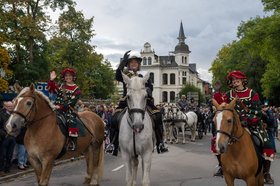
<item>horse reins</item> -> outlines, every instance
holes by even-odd
[[[231,144],[236,143],[234,142],[241,140],[239,139],[243,136],[244,132],[244,128],[242,131],[242,134],[239,136],[238,137],[234,136],[233,132],[234,133],[233,129],[231,132],[231,134],[227,132],[220,130],[216,130],[216,133],[220,133],[226,135],[228,138],[229,136],[229,142],[227,143]],[[229,109],[223,108],[225,109],[220,109],[215,112],[219,112],[217,111],[221,112],[225,111],[224,110],[232,112],[234,116],[234,111],[233,109]],[[233,124],[235,124],[234,122]]]
[[[128,123],[133,132],[133,148],[135,157],[138,157],[137,152],[136,154],[135,135],[136,131],[135,130],[131,124],[130,121],[132,121],[131,115],[134,113],[140,113],[142,115],[142,119],[144,119],[146,110],[138,108],[129,108],[128,106],[128,114],[129,118]]]

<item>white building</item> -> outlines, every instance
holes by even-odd
[[[169,53],[169,55],[165,56],[158,56],[155,52],[151,47],[150,43],[146,42],[144,45],[144,49],[142,49],[140,53],[142,58],[143,58],[141,70],[150,72],[150,77],[153,83],[154,88],[153,93],[154,100],[156,104],[163,102],[174,102],[178,98],[180,90],[184,87],[185,84],[189,83],[201,89],[202,91],[203,87],[201,81],[198,77],[198,73],[196,70],[196,63],[189,63],[189,56],[190,52],[188,45],[184,43],[186,38],[185,36],[182,21],[181,23],[178,37],[179,43],[175,47],[174,51]]]

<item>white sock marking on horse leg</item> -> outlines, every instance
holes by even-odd
[[[218,113],[216,118],[217,128],[216,130],[220,130],[222,118],[223,116],[223,112],[219,112],[221,113]],[[216,149],[219,153],[218,141],[220,137],[220,133],[217,133],[216,136]]]
[[[124,164],[123,164],[118,167],[112,170],[112,172],[118,171],[119,170],[123,168],[124,166]]]

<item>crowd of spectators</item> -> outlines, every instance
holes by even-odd
[[[16,164],[18,169],[23,170],[28,169],[28,156],[26,151],[24,147],[24,136],[26,129],[23,129],[18,137],[14,137],[7,134],[5,130],[4,126],[10,115],[12,110],[14,109],[14,105],[12,101],[3,101],[0,106],[0,176],[9,173],[13,162]],[[94,112],[100,116],[103,120],[105,125],[105,129],[109,132],[112,119],[114,112],[115,104],[97,103],[78,101],[76,108],[78,112],[86,111],[90,111]],[[280,112],[280,108],[264,105],[263,108],[263,122],[266,123],[268,134],[274,139],[280,140],[279,133],[280,117],[279,119]],[[159,109],[163,112],[163,105],[157,105],[158,109]],[[205,113],[210,110],[205,109]]]

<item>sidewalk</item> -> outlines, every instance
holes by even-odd
[[[0,183],[3,182],[22,176],[29,173],[34,172],[34,169],[33,169],[30,164],[29,166],[30,167],[25,170],[20,170],[16,164],[12,164],[12,166],[9,172],[4,174],[0,175]],[[70,158],[72,159],[59,160],[55,161],[54,166],[60,165],[66,163],[73,161],[79,160],[84,158],[84,156],[78,156],[80,157]]]

